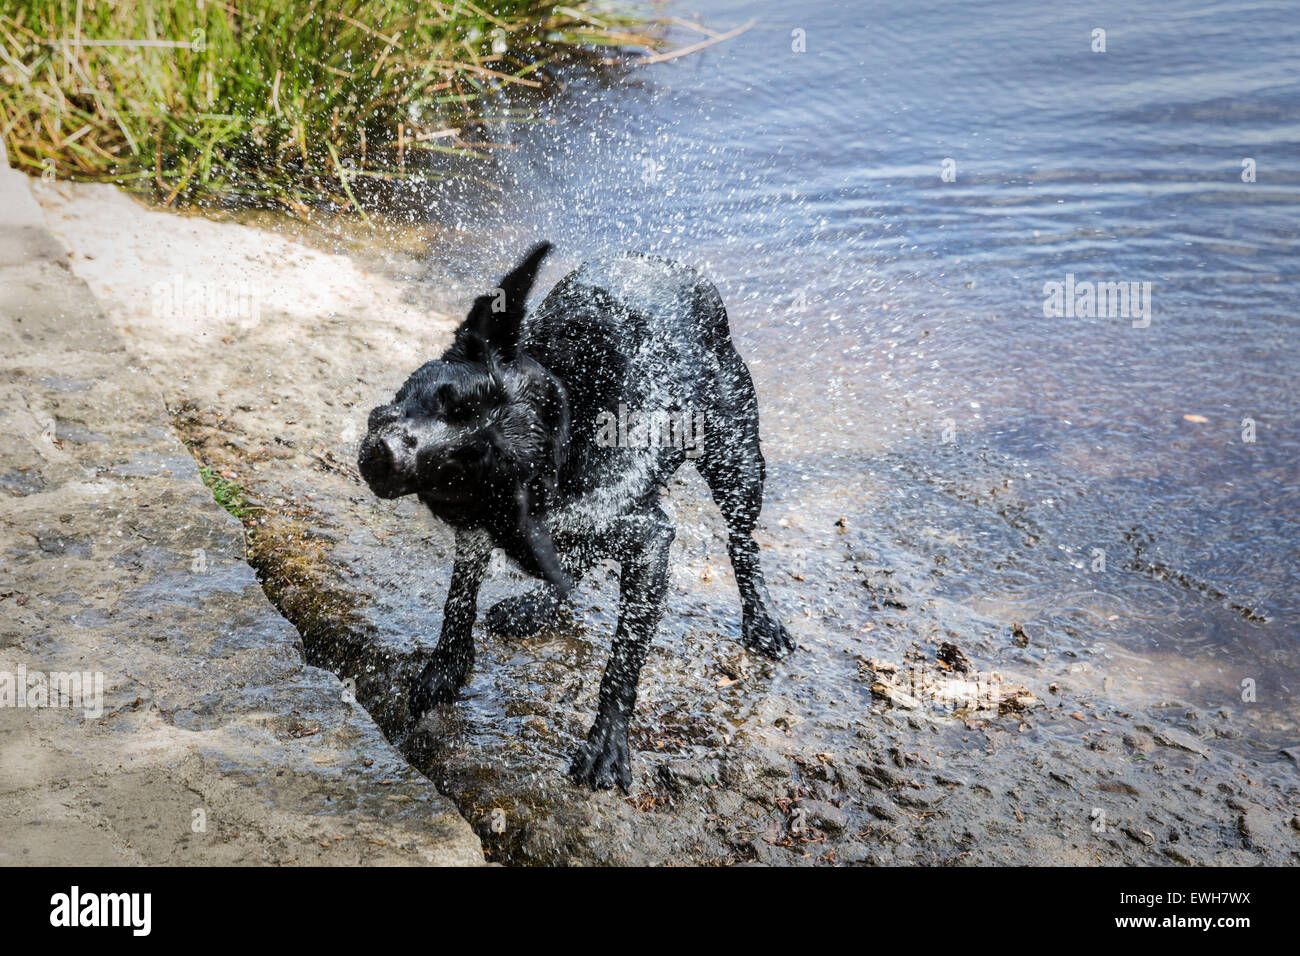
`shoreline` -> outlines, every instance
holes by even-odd
[[[507,862],[736,863],[1274,863],[1300,860],[1300,792],[1294,767],[1262,765],[1213,746],[1241,731],[1230,716],[1152,706],[1137,714],[1094,692],[1067,704],[1028,663],[1002,668],[1010,684],[1027,686],[1039,700],[1023,712],[942,714],[872,691],[889,669],[935,657],[925,608],[888,566],[845,569],[860,576],[883,611],[878,630],[885,646],[913,647],[881,665],[873,635],[859,647],[832,647],[815,620],[799,620],[803,667],[785,670],[747,659],[732,640],[734,600],[725,562],[708,563],[717,522],[689,479],[674,481],[691,493],[674,503],[692,531],[675,553],[676,614],[657,643],[634,737],[636,786],[631,797],[575,791],[563,777],[564,758],[588,707],[609,627],[610,581],[585,584],[572,620],[554,633],[511,645],[477,628],[482,657],[467,697],[414,732],[403,726],[405,683],[432,645],[451,540],[410,500],[379,508],[356,483],[351,461],[369,403],[427,357],[456,327],[451,310],[468,292],[449,279],[430,303],[429,283],[404,284],[270,231],[149,210],[110,187],[33,184],[53,231],[72,252],[68,263],[90,286],[164,395],[174,426],[201,463],[243,491],[259,510],[246,527],[263,587],[304,636],[309,658],[356,682],[358,696],[397,748],[453,799],[477,830],[491,859]],[[206,287],[262,290],[255,308],[191,315],[156,308],[152,290],[178,276]],[[818,654],[857,654],[862,681],[848,688],[815,686]],[[508,570],[484,588],[483,607],[521,584]],[[987,637],[971,633],[955,641],[980,664]],[[831,582],[799,584],[828,600],[844,600]],[[497,831],[492,810],[505,811],[505,831]]]

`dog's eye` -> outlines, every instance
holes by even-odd
[[[487,381],[479,381],[463,387],[443,384],[434,393],[433,402],[437,407],[431,411],[444,419],[455,422],[466,423],[481,417],[494,404],[499,404],[502,400],[500,394]]]
[[[474,396],[461,394],[452,396],[441,406],[441,414],[445,419],[458,422],[466,422],[478,416],[482,404]]]
[[[435,412],[445,418],[456,420],[462,420],[473,416],[476,410],[474,396],[458,390],[449,384],[444,384],[438,388],[434,396]]]
[[[427,411],[440,417],[453,419],[463,417],[462,404],[460,397],[454,387],[449,384],[444,384],[437,388],[430,399],[426,404]]]

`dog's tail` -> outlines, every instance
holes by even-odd
[[[518,354],[521,328],[525,315],[525,301],[543,260],[551,249],[549,241],[536,244],[513,271],[504,276],[494,292],[476,298],[467,318],[456,331],[452,346],[442,356],[443,360],[486,361],[492,353],[504,360],[514,359]]]
[[[709,280],[696,273],[694,314],[699,325],[705,341],[711,346],[716,348],[731,342],[728,316],[719,291]]]

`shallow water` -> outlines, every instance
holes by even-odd
[[[453,272],[471,287],[491,279],[535,237],[557,244],[542,287],[587,257],[632,247],[693,262],[717,282],[759,390],[770,477],[764,532],[778,593],[805,642],[826,646],[816,661],[832,699],[848,697],[854,652],[880,617],[861,586],[862,568],[886,568],[903,601],[990,660],[1069,674],[1124,704],[1175,702],[1240,712],[1264,747],[1295,740],[1300,667],[1297,395],[1300,349],[1291,328],[1300,282],[1294,245],[1300,226],[1300,20],[1292,3],[1167,3],[1150,12],[1107,1],[1080,13],[1035,3],[804,4],[697,2],[704,22],[720,30],[756,18],[748,33],[693,56],[637,71],[618,84],[576,75],[538,123],[496,129],[499,194],[437,189],[422,202],[438,228],[431,276]],[[1045,282],[1150,282],[1150,317],[1044,317]],[[726,562],[714,536],[686,531],[677,555],[691,573]],[[1007,638],[1012,621],[1022,623],[1031,644],[1022,650]],[[1096,27],[1106,29],[1106,53],[1091,51]],[[792,51],[792,30],[804,30],[807,52]],[[1243,160],[1253,160],[1256,182],[1243,182]]]

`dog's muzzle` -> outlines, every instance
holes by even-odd
[[[410,492],[410,471],[414,464],[413,455],[414,439],[396,430],[380,434],[370,433],[363,440],[359,449],[358,466],[361,475],[376,496],[385,499],[397,498]]]

